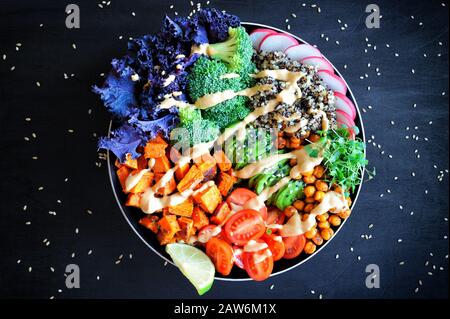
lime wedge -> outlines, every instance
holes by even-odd
[[[192,246],[185,244],[174,243],[166,245],[166,251],[181,271],[194,286],[200,295],[202,295],[210,289],[214,280],[215,268],[209,257],[201,250]]]

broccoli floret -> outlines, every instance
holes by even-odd
[[[215,43],[208,46],[208,53],[211,57],[219,59],[227,63],[231,71],[239,72],[247,69],[251,61],[253,50],[251,41],[244,27],[238,27],[236,28],[229,28],[229,38],[224,42]]]
[[[188,76],[188,83],[187,88],[190,98],[194,101],[203,96],[209,94],[229,90],[239,91],[245,88],[245,84],[240,81],[240,78],[221,78],[224,74],[230,73],[225,64],[218,60],[213,60],[201,55],[192,67]]]
[[[194,64],[188,77],[188,93],[193,102],[205,95],[220,92],[227,90],[239,91],[248,87],[249,80],[242,80],[241,77],[231,78],[221,78],[221,76],[230,72],[227,67],[222,61],[216,60],[212,60],[206,57],[202,56]],[[247,108],[248,98],[243,96],[238,96],[218,104],[210,108],[201,111],[202,117],[215,123],[221,130],[238,121],[242,120],[251,111]]]
[[[179,109],[179,114],[180,124],[181,126],[185,126],[195,121],[201,120],[202,118],[200,110],[193,106],[187,106]]]
[[[223,129],[243,119],[250,113],[250,109],[246,105],[249,98],[242,96],[238,96],[234,98],[226,101],[204,110],[202,112],[204,118],[214,122],[222,129]]]
[[[187,145],[192,146],[196,144],[209,142],[216,139],[219,134],[220,134],[220,130],[214,122],[201,118],[196,120],[189,122],[171,131],[171,141],[174,143],[180,143],[183,145]]]

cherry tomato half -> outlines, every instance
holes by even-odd
[[[232,209],[232,204],[243,206],[251,199],[257,197],[257,194],[248,189],[244,188],[237,188],[228,196],[227,201],[227,202]],[[260,207],[259,211],[264,220],[267,218],[267,207],[265,206],[261,208]]]
[[[243,210],[236,213],[226,222],[225,226],[224,231],[227,237],[233,244],[240,245],[244,245],[250,240],[254,240],[259,238],[265,233],[266,229],[265,224],[259,212],[251,209],[246,209],[248,210]]]
[[[285,246],[285,252],[283,258],[288,259],[292,259],[300,255],[304,248],[306,243],[306,239],[304,235],[302,233],[301,235],[288,237],[283,237],[283,241]]]
[[[242,256],[244,267],[250,277],[256,281],[260,281],[264,280],[268,278],[272,272],[274,263],[273,258],[269,249],[267,248],[254,252],[243,252]]]
[[[272,234],[264,234],[261,239],[263,239],[267,244],[268,245],[273,257],[273,260],[276,261],[280,259],[284,256],[285,252],[285,245],[283,241],[281,236],[279,236]]]
[[[217,271],[218,272],[225,276],[229,275],[232,269],[233,265],[233,252],[232,247],[228,243],[223,240],[213,237],[207,242],[206,247],[206,254],[210,257],[214,264]]]

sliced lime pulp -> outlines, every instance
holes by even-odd
[[[202,295],[210,289],[214,281],[215,269],[213,264],[208,256],[198,248],[185,244],[174,243],[166,245],[166,251],[181,271],[194,286],[200,295]]]

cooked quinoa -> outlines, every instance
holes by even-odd
[[[301,138],[307,136],[310,131],[322,130],[322,113],[317,111],[324,111],[329,121],[330,128],[336,128],[336,119],[334,101],[334,95],[332,91],[327,89],[319,77],[314,67],[302,64],[289,58],[282,52],[254,52],[253,59],[259,71],[266,70],[286,69],[290,71],[306,73],[306,77],[302,78],[298,84],[302,91],[302,98],[298,99],[293,105],[288,105],[284,103],[279,104],[274,111],[259,118],[252,125],[256,127],[285,129],[294,126],[300,122],[300,129],[296,131],[295,136]],[[275,97],[285,86],[284,82],[275,80],[269,76],[258,80],[257,84],[274,84],[274,88],[270,91],[259,92],[250,99],[250,105],[253,110]],[[283,118],[294,118],[284,122]]]

